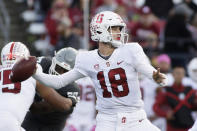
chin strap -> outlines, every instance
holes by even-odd
[[[113,42],[111,44],[112,46],[117,48],[121,46],[123,43],[119,41],[113,40]]]

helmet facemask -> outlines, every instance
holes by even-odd
[[[66,72],[72,69],[74,66],[75,61],[77,53],[77,50],[73,49],[75,48],[67,47],[69,48],[64,48],[58,51],[57,54],[55,51],[55,56],[53,57],[51,67],[50,65],[49,73],[51,74],[58,75]]]
[[[65,73],[66,72],[70,70],[71,69],[70,66],[71,65],[69,65],[64,62],[59,62],[58,59],[57,61],[55,57],[53,57],[52,62],[52,64],[49,70],[49,73],[55,75],[60,75],[60,73],[61,75],[60,70]]]
[[[128,42],[128,35],[129,34],[125,33],[125,27],[124,26],[120,26],[120,33],[113,33],[112,31],[112,27],[114,26],[109,26],[109,27],[108,31],[111,38],[111,42],[108,43],[112,43],[110,44],[114,47],[119,47],[119,46]],[[114,36],[115,35],[120,35],[120,39],[117,40],[113,38]]]

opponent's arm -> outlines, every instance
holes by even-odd
[[[48,103],[53,109],[60,111],[67,111],[71,109],[71,107],[75,106],[75,105],[78,101],[76,97],[76,100],[74,96],[74,98],[67,98],[61,95],[54,90],[55,89],[49,88],[43,85],[37,81],[36,86],[37,84],[36,88],[41,97],[44,99],[46,104],[45,105]]]

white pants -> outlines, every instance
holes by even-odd
[[[0,131],[25,131],[21,126],[21,125],[14,116],[10,115],[12,114],[8,112],[4,112],[0,111]]]
[[[166,119],[164,118],[160,118],[162,117],[158,118],[157,119],[152,121],[152,124],[159,128],[161,131],[166,131]]]
[[[187,130],[190,131],[197,131],[197,118],[194,124],[191,129]]]
[[[147,119],[146,114],[144,110],[140,110],[132,113],[119,113],[116,115],[110,115],[106,114],[98,113],[96,120],[96,131],[160,131],[160,129],[159,129],[155,126]]]

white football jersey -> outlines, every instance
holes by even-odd
[[[75,112],[85,116],[90,115],[92,116],[92,120],[94,116],[93,116],[95,112],[95,95],[94,86],[92,80],[88,77],[84,77],[86,78],[82,78],[76,81],[76,82],[78,85],[80,89],[80,102],[78,103],[77,104],[75,108],[73,113],[75,113]],[[84,108],[85,107],[87,108]]]
[[[141,98],[141,94],[139,86],[138,73],[139,72],[146,75],[147,77],[152,78],[153,71],[155,70],[151,65],[146,62],[146,56],[143,51],[142,47],[137,43],[129,43],[125,44],[118,48],[116,48],[110,58],[106,60],[101,57],[98,53],[98,49],[92,51],[86,52],[80,52],[77,56],[74,69],[78,71],[82,74],[91,78],[95,86],[95,90],[97,98],[97,103],[96,109],[100,112],[109,114],[113,114],[119,112],[132,112],[141,109],[143,105],[143,102]]]
[[[66,127],[71,126],[77,130],[77,131],[81,131],[85,130],[86,131],[90,131],[93,127],[95,123],[95,117],[96,113],[95,104],[95,95],[94,86],[92,81],[89,77],[85,77],[76,81],[80,89],[80,102],[76,104],[76,107],[75,107],[73,112],[69,118],[66,123],[67,123]]]
[[[25,81],[20,83],[21,82],[16,83],[12,83],[10,79],[10,76],[11,68],[4,68],[0,69],[0,111],[5,111],[11,113],[21,124],[26,114],[29,109],[29,108],[33,102],[34,97],[35,93],[36,81],[31,77]]]

